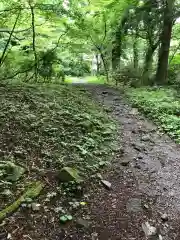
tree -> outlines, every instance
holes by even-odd
[[[163,9],[164,7],[163,14],[163,25],[162,32],[160,36],[160,41],[161,41],[158,60],[158,65],[156,75],[156,82],[161,84],[166,82],[167,78],[168,64],[169,55],[171,39],[172,34],[172,30],[174,22],[173,13],[174,8],[175,0],[169,1],[170,0],[165,0],[163,4]]]

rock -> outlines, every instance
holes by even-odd
[[[136,150],[140,152],[143,151],[145,151],[145,145],[142,143],[132,143],[132,145],[134,148]]]
[[[99,173],[97,173],[97,178],[101,180],[103,179],[102,175]]]
[[[9,233],[8,232],[7,239],[12,239],[12,235]]]
[[[110,190],[112,188],[112,184],[108,181],[104,180],[101,180],[101,182],[104,186],[106,189]]]
[[[144,222],[146,223],[142,223],[142,228],[144,232],[147,239],[150,240],[162,240],[162,236],[158,234],[157,228],[154,227],[149,224],[149,222]]]
[[[165,222],[166,221],[168,221],[168,215],[165,213],[161,215],[161,219]]]
[[[137,115],[139,113],[138,110],[139,109],[133,108],[130,112],[130,114],[135,115]]]
[[[102,94],[108,94],[108,92],[107,91],[103,91]]]
[[[25,169],[23,167],[13,164],[15,163],[9,162],[5,165],[4,164],[4,168],[7,174],[6,180],[9,181],[15,182],[20,179],[25,172]]]
[[[79,218],[76,222],[78,227],[83,228],[87,228],[88,229],[90,225],[90,222],[86,220],[80,218],[80,220]]]
[[[26,208],[27,206],[27,204],[26,203],[22,203],[21,206],[22,208]]]
[[[146,204],[144,204],[144,207],[147,211],[149,208],[150,207]]]
[[[145,142],[148,141],[150,141],[151,140],[149,135],[146,135],[142,136],[141,140]]]
[[[63,182],[67,182],[74,181],[79,183],[83,181],[82,180],[77,169],[68,167],[65,167],[61,169],[58,175],[60,181]]]
[[[14,194],[8,189],[5,189],[1,194],[5,197],[9,197]]]
[[[130,160],[128,159],[122,159],[120,162],[122,166],[128,166],[130,162]]]
[[[41,205],[37,203],[32,203],[31,206],[32,210],[35,211],[39,211],[40,209],[40,207]]]
[[[142,204],[141,199],[136,198],[132,198],[130,199],[129,199],[126,205],[127,210],[128,212],[132,212],[136,213],[141,212],[143,211],[142,206]]]

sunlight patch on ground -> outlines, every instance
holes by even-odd
[[[103,76],[99,77],[93,76],[89,76],[87,77],[67,77],[65,81],[66,83],[70,83],[74,84],[79,83],[86,84],[84,83],[99,84],[105,84],[105,78]]]

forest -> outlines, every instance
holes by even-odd
[[[0,240],[13,239],[32,240],[79,239],[91,240],[140,239],[170,239],[178,240],[179,232],[177,224],[180,220],[178,206],[180,165],[179,158],[180,126],[180,0],[27,0],[1,0],[0,5]],[[166,230],[163,224],[170,219],[172,220]],[[175,196],[172,201],[172,186]],[[137,218],[135,222],[133,213]],[[143,214],[142,219],[139,213]],[[117,211],[116,206],[120,206]]]

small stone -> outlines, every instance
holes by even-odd
[[[144,232],[146,237],[148,238],[154,236],[158,236],[157,233],[157,229],[149,224],[149,222],[144,222],[146,223],[142,223],[142,228]]]
[[[107,91],[103,91],[102,94],[107,94],[108,92]]]
[[[12,239],[12,235],[9,233],[8,232],[7,239]]]
[[[145,150],[145,145],[141,143],[132,143],[132,145],[134,148],[136,150],[140,152]]]
[[[2,194],[4,197],[8,197],[12,195],[12,193],[9,189],[5,189],[2,193]]]
[[[59,177],[60,181],[64,182],[68,182],[73,181],[80,183],[78,182],[82,182],[82,180],[77,169],[68,167],[64,167],[64,169],[63,167],[59,173]]]
[[[146,204],[144,204],[144,207],[147,211],[149,208],[150,207]]]
[[[147,142],[145,141],[150,141],[150,136],[149,135],[146,135],[142,136],[141,140]]]
[[[137,115],[139,113],[138,110],[139,109],[133,108],[130,112],[131,115]]]
[[[99,179],[103,179],[102,175],[99,173],[97,173],[97,178]]]
[[[168,221],[168,215],[165,213],[161,215],[161,219],[165,222],[166,221]]]
[[[22,208],[26,208],[27,206],[27,204],[26,203],[22,203],[21,206]]]
[[[39,211],[40,209],[40,207],[41,205],[37,203],[32,203],[31,206],[32,210],[35,211]]]
[[[80,220],[79,218],[76,222],[78,227],[83,228],[89,228],[90,224],[89,221],[85,220],[80,218]]]
[[[106,188],[109,190],[112,188],[112,184],[108,181],[104,180],[101,180],[101,182],[104,186]]]
[[[120,162],[122,166],[128,166],[130,162],[130,160],[128,159],[122,159]]]

